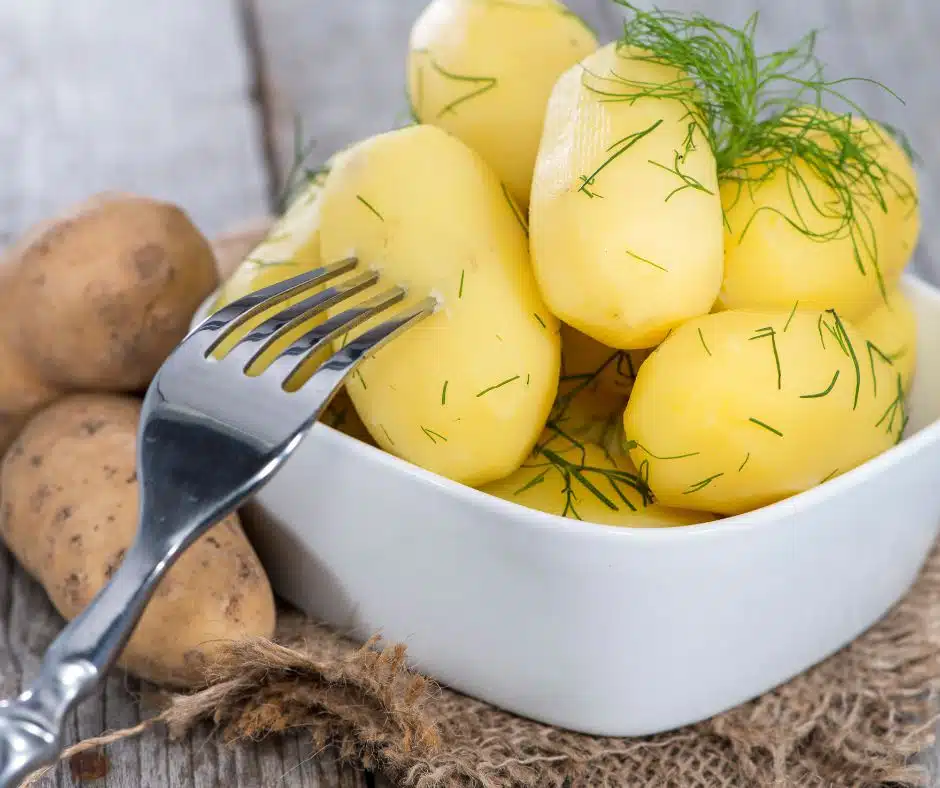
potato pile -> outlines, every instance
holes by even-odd
[[[174,205],[134,195],[103,193],[30,230],[3,258],[0,272],[0,450],[6,451],[0,469],[0,536],[26,569],[41,582],[58,611],[70,620],[84,608],[118,568],[136,533],[139,487],[135,469],[140,396],[164,360],[187,332],[195,310],[216,287],[219,279],[212,247],[183,211]],[[235,514],[218,523],[187,552],[163,579],[121,658],[122,665],[139,676],[170,686],[194,686],[204,681],[204,664],[223,640],[273,635],[275,608],[270,584]]]
[[[346,389],[364,428],[380,449],[490,494],[546,512],[613,525],[647,527],[686,525],[756,509],[818,485],[874,457],[900,440],[906,423],[906,396],[915,368],[916,319],[898,283],[920,234],[916,177],[906,150],[894,135],[856,109],[838,114],[820,101],[839,97],[817,71],[811,36],[800,46],[758,59],[752,27],[734,32],[703,16],[631,10],[622,40],[603,46],[559,0],[432,0],[413,27],[406,69],[413,124],[360,141],[335,156],[299,193],[282,220],[232,276],[218,304],[320,264],[353,255],[383,276],[376,288],[402,284],[412,302],[434,294],[440,310],[363,364]],[[755,62],[770,70],[758,79],[752,72]]]

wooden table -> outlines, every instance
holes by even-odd
[[[268,211],[292,160],[294,119],[299,113],[322,158],[358,138],[387,128],[405,118],[403,63],[408,31],[425,0],[121,0],[2,0],[0,16],[0,246],[46,215],[99,189],[126,189],[177,201],[209,235]],[[872,88],[858,92],[870,113],[906,128],[920,157],[925,231],[917,266],[940,282],[940,108],[938,104],[940,4],[929,0],[831,0],[803,3],[762,0],[671,0],[666,7],[700,10],[739,23],[756,7],[762,7],[762,39],[767,46],[788,43],[811,27],[824,28],[819,49],[835,75],[871,75],[895,88],[908,101],[905,107]],[[331,752],[315,753],[304,736],[287,737],[252,747],[224,748],[202,731],[182,741],[170,743],[162,732],[109,748],[106,776],[82,782],[65,765],[42,781],[43,788],[84,785],[117,788],[136,786],[329,788],[385,785],[383,778],[340,766]],[[0,546],[0,691],[7,696],[36,674],[40,654],[62,624],[43,593]],[[70,737],[85,737],[136,723],[146,711],[147,686],[116,673],[99,696],[82,705],[71,724]],[[569,5],[584,15],[607,40],[617,34],[619,12],[610,0],[572,0]]]

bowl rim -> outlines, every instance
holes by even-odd
[[[867,480],[880,474],[890,466],[916,455],[923,447],[940,440],[940,418],[886,451],[839,476],[782,500],[745,513],[696,524],[659,528],[604,524],[577,520],[534,509],[490,494],[427,470],[374,446],[365,443],[321,422],[315,424],[310,436],[317,434],[369,462],[377,462],[395,472],[414,477],[421,483],[433,486],[496,517],[512,520],[516,527],[523,526],[541,531],[552,531],[565,534],[649,542],[703,538],[766,527],[773,522],[781,522],[863,483]],[[905,273],[903,279],[908,286],[917,290],[940,309],[940,289],[914,273]],[[200,305],[193,320],[194,325],[207,315],[208,305],[217,297],[218,289]]]

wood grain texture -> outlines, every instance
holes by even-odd
[[[62,3],[55,0],[5,0],[0,3],[0,84],[5,100],[0,129],[0,245],[29,224],[94,190],[128,188],[180,202],[208,233],[267,211],[270,195],[292,161],[294,117],[300,115],[322,158],[355,140],[404,120],[404,58],[408,29],[427,0],[357,0],[350,2],[295,0],[187,0]],[[872,113],[907,129],[920,156],[925,216],[925,247],[936,256],[934,272],[940,281],[940,140],[935,133],[940,115],[933,71],[940,28],[940,4],[918,0],[821,0],[815,3],[783,3],[770,0],[669,0],[666,7],[701,10],[740,23],[755,6],[763,9],[762,40],[769,46],[787,43],[810,27],[824,27],[819,49],[835,75],[871,75],[896,88],[908,102],[905,107],[868,88],[860,96]],[[159,730],[107,749],[107,773],[102,779],[77,781],[66,763],[42,780],[42,788],[164,788],[269,788],[366,788],[366,775],[338,765],[333,752],[315,753],[304,735],[281,738],[252,747],[226,748],[206,728],[176,743]],[[40,656],[62,624],[42,591],[0,547],[0,691],[9,696],[37,673]],[[147,711],[150,688],[116,673],[100,694],[79,708],[68,733],[72,739],[136,723]],[[604,41],[615,37],[619,26],[618,11],[609,0],[572,0],[569,4],[592,24]],[[377,788],[392,788],[382,777],[374,778]]]
[[[261,128],[249,95],[250,82],[239,16],[232,0],[168,0],[164,2],[91,0],[75,3],[52,0],[6,0],[0,4],[0,82],[3,97],[0,136],[0,242],[69,203],[102,189],[134,190],[179,202],[205,231],[214,233],[234,218],[258,214],[265,206],[265,175],[258,143]]]

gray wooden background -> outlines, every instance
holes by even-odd
[[[209,235],[269,210],[292,158],[294,117],[299,114],[322,159],[345,144],[400,122],[404,116],[404,59],[408,30],[425,0],[44,0],[1,0],[0,5],[0,247],[33,222],[99,189],[128,189],[178,202]],[[812,27],[821,28],[820,51],[835,76],[869,76],[888,84],[906,100],[903,105],[875,90],[857,91],[870,113],[905,129],[919,155],[925,231],[917,263],[921,271],[940,281],[940,0],[662,0],[661,6],[699,11],[740,23],[756,8],[762,11],[761,39],[768,47],[786,44]],[[109,748],[105,776],[81,781],[67,764],[43,780],[43,786],[129,788],[139,786],[328,788],[385,785],[383,778],[338,765],[332,752],[316,753],[302,735],[237,749],[222,747],[204,731],[173,744],[160,732]],[[61,625],[42,592],[0,546],[0,691],[8,695],[36,673],[39,656]],[[118,673],[99,696],[83,705],[71,724],[72,739],[135,723],[147,714],[147,687]],[[620,13],[611,0],[570,0],[569,5],[584,16],[606,41],[616,36]]]

